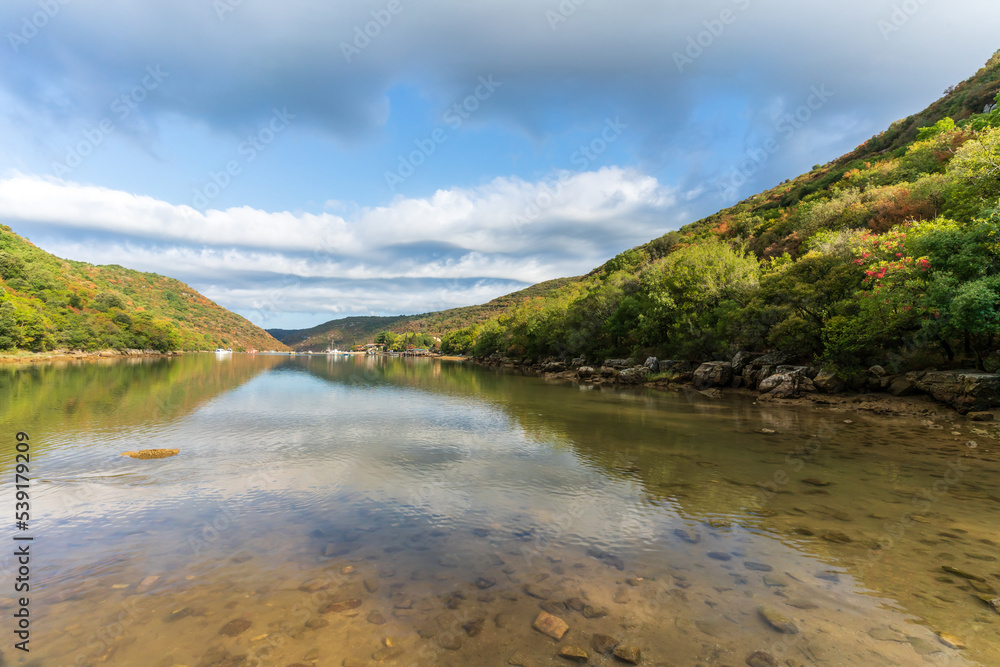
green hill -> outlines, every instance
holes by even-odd
[[[299,330],[269,329],[268,333],[298,351],[323,351],[329,348],[344,348],[373,341],[378,333],[388,331],[398,334],[412,332],[439,336],[446,332],[482,323],[517,306],[526,299],[541,298],[577,281],[580,278],[564,278],[541,283],[493,300],[485,304],[416,315],[390,317],[360,316],[336,319],[309,329]]]
[[[495,353],[518,357],[586,356],[592,360],[623,356],[701,360],[726,357],[737,350],[782,350],[803,361],[822,363],[845,370],[879,363],[896,369],[964,365],[1000,369],[1000,112],[1000,50],[978,73],[956,86],[922,112],[898,122],[843,157],[618,256],[584,277],[537,299],[529,300],[477,327],[445,337],[480,356]]]
[[[19,349],[35,351],[58,349],[98,350],[103,349],[205,350],[226,347],[235,349],[284,350],[285,346],[244,318],[221,307],[179,281],[150,273],[144,273],[117,266],[98,266],[58,258],[38,248],[5,225],[0,225],[0,350]]]

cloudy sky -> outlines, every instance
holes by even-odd
[[[57,256],[158,272],[184,280],[211,298],[265,327],[298,328],[353,314],[415,313],[481,302],[545,279],[584,273],[617,253],[841,155],[974,73],[999,47],[1000,4],[992,0],[721,0],[679,2],[672,0],[369,0],[349,3],[309,0],[4,0],[0,10],[0,220]]]

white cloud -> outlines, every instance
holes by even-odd
[[[614,167],[531,183],[514,178],[497,178],[484,186],[436,191],[430,198],[410,199],[399,197],[387,206],[364,208],[351,220],[332,214],[269,212],[246,207],[201,212],[187,205],[175,205],[150,197],[54,179],[14,173],[0,181],[0,217],[183,244],[246,247],[363,257],[376,249],[425,243],[449,243],[471,253],[523,253],[535,248],[540,236],[555,241],[561,234],[551,228],[571,224],[577,231],[568,236],[604,235],[610,222],[622,225],[615,234],[622,237],[649,230],[648,210],[663,210],[674,203],[674,195],[653,178],[635,171]]]
[[[248,315],[263,308],[288,313],[412,313],[483,302],[528,284],[587,271],[623,249],[641,243],[676,226],[683,213],[673,209],[678,197],[654,178],[630,169],[604,168],[594,172],[566,173],[533,184],[516,178],[498,178],[479,187],[440,190],[425,199],[398,198],[386,206],[359,209],[349,220],[337,215],[262,211],[246,207],[206,211],[100,187],[12,172],[0,181],[0,216],[19,230],[53,237],[42,246],[60,256],[102,264],[114,263],[180,278],[230,308]],[[56,232],[72,228],[72,236]]]

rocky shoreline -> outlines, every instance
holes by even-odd
[[[144,350],[134,349],[118,350],[111,349],[90,352],[59,350],[42,353],[0,354],[0,364],[37,363],[44,363],[56,361],[95,361],[101,359],[112,359],[150,357],[164,357],[177,356],[185,353],[179,351],[167,352],[160,352],[156,350]]]
[[[692,362],[649,358],[641,365],[630,359],[606,359],[600,364],[590,364],[582,357],[567,362],[555,359],[523,360],[494,355],[486,358],[474,358],[473,362],[483,366],[518,369],[527,374],[594,385],[640,386],[698,394],[711,399],[735,393],[754,396],[757,400],[831,407],[837,409],[870,411],[876,413],[914,416],[946,413],[952,410],[974,421],[993,421],[1000,406],[1000,375],[971,370],[927,370],[895,374],[880,366],[873,366],[862,375],[846,379],[829,370],[790,363],[791,356],[781,352],[762,354],[739,352],[729,361]]]

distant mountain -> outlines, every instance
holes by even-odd
[[[377,334],[383,331],[398,333],[412,332],[439,335],[445,332],[477,324],[495,317],[529,299],[543,297],[579,280],[579,278],[564,278],[544,282],[496,299],[482,305],[463,307],[423,314],[390,317],[358,316],[332,320],[309,329],[297,330],[269,329],[268,333],[297,351],[321,351],[331,348],[346,348],[354,344],[372,342]]]
[[[61,259],[40,249],[5,225],[0,225],[0,350],[105,349],[208,350],[220,347],[235,349],[286,350],[284,345],[248,320],[219,306],[180,281],[155,274],[135,271],[115,265],[101,266]]]

